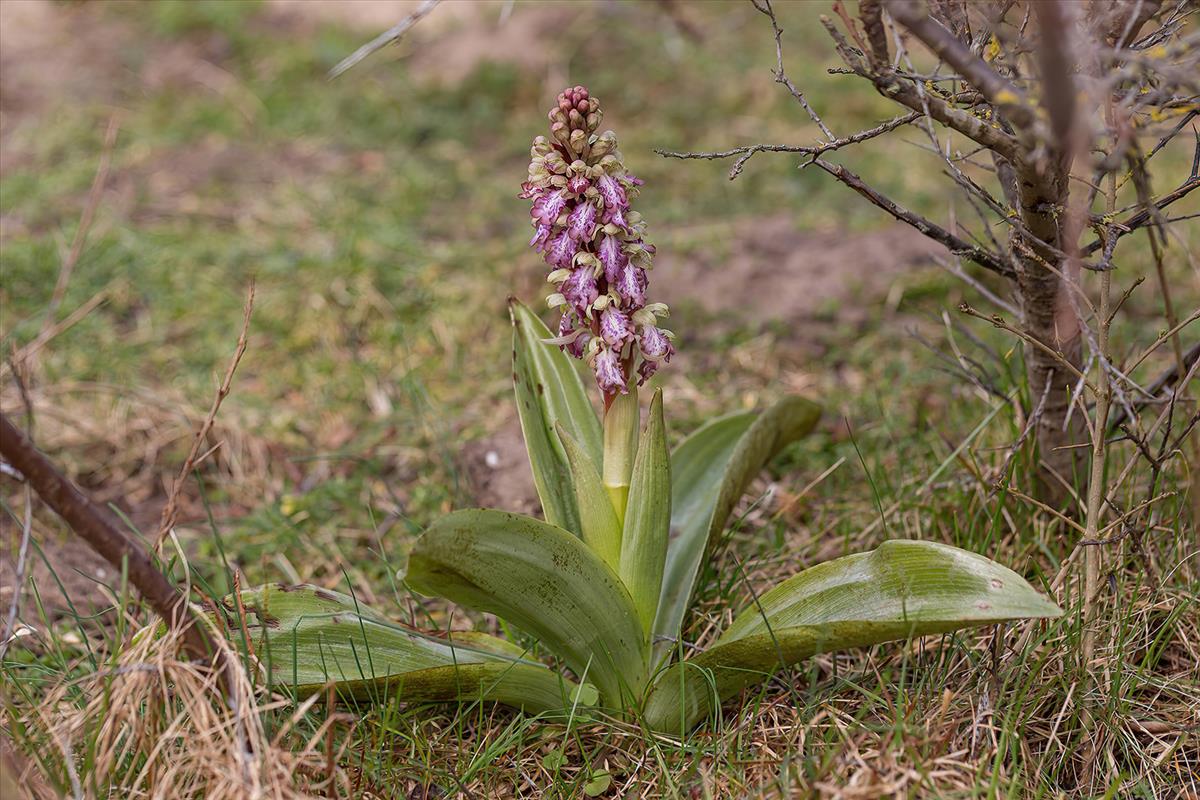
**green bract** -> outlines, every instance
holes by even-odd
[[[596,417],[572,360],[545,342],[552,334],[528,308],[513,302],[515,388],[520,417],[546,521],[496,510],[459,510],[436,522],[419,537],[410,556],[406,582],[413,590],[498,616],[533,636],[571,671],[570,679],[502,639],[476,633],[430,634],[399,625],[348,597],[309,587],[268,587],[242,593],[251,635],[275,682],[309,694],[330,684],[361,699],[492,700],[537,713],[571,716],[591,707],[644,721],[652,730],[685,735],[738,691],[814,654],[1016,619],[1059,616],[1062,611],[1011,570],[977,554],[940,544],[897,540],[805,570],[763,594],[707,649],[672,664],[702,563],[707,562],[745,488],[777,452],[814,429],[820,410],[809,401],[790,397],[761,412],[739,413],[712,420],[668,452],[661,392],[656,392],[639,436],[636,393],[615,400],[603,423]]]

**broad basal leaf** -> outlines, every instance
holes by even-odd
[[[646,705],[646,721],[657,730],[684,733],[715,710],[720,702],[779,668],[820,653],[1022,618],[1057,617],[1063,612],[1016,573],[984,557],[946,545],[914,541],[888,541],[872,552],[848,556],[811,568],[787,580],[760,597],[755,605],[740,614],[712,648],[661,673]]]
[[[461,605],[496,614],[537,637],[575,671],[599,688],[604,700],[616,707],[637,693],[645,679],[646,661],[641,628],[630,596],[615,573],[580,540],[559,528],[529,517],[492,510],[457,511],[441,519],[420,535],[410,557],[407,583],[421,593],[442,595]]]
[[[543,341],[553,335],[528,308],[514,300],[509,303],[513,326],[513,377],[519,416],[536,486],[546,519],[551,523],[578,535],[580,531],[579,516],[565,452],[554,431],[555,423],[561,424],[598,466],[602,458],[602,435],[599,421],[585,391],[576,366],[571,359],[558,348]]]
[[[752,480],[783,447],[809,433],[815,426],[820,415],[820,408],[804,398],[788,397],[763,412],[743,412],[719,418],[701,427],[677,446],[671,456],[672,484],[671,531],[658,614],[654,629],[660,653],[671,646],[670,641],[677,637],[694,590],[700,565],[724,529],[730,513]]]
[[[658,606],[669,530],[671,493],[669,453],[666,442],[662,393],[660,389],[655,393],[650,407],[647,425],[641,436],[634,461],[622,536],[619,575],[630,592],[648,642]]]
[[[267,585],[240,593],[251,647],[276,684],[289,686],[301,696],[324,690],[332,682],[339,696],[378,701],[394,695],[410,701],[445,700],[493,700],[534,712],[570,710],[576,703],[594,702],[595,691],[588,687],[581,693],[577,685],[539,663],[522,657],[522,651],[511,644],[482,633],[455,632],[434,636],[387,620],[383,615],[345,595],[312,586]]]

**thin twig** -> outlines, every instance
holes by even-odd
[[[656,154],[669,158],[714,160],[740,156],[729,173],[729,179],[734,180],[741,172],[746,162],[757,152],[784,152],[815,156],[850,145],[860,143],[896,129],[919,119],[923,116],[920,112],[912,112],[887,121],[873,128],[849,136],[812,146],[757,144],[733,148],[725,151],[703,152],[682,152],[654,149]]]
[[[417,9],[394,26],[362,46],[341,61],[329,71],[328,76],[330,80],[336,78],[356,65],[377,51],[388,45],[399,41],[409,29],[436,7],[440,0],[424,0]]]
[[[16,622],[19,613],[28,562],[28,554],[32,536],[32,490],[26,482],[24,517],[15,572],[11,586],[13,593],[2,634],[0,634],[0,660],[4,656],[12,640]],[[27,387],[17,366],[12,364],[14,379],[25,409],[26,419],[26,435],[32,436],[34,425],[34,409]]]
[[[155,553],[159,551],[165,538],[176,523],[178,512],[178,500],[186,479],[198,462],[201,447],[214,424],[216,416],[224,399],[230,392],[234,375],[247,347],[248,334],[255,296],[255,283],[251,280],[244,308],[242,324],[235,351],[220,385],[214,397],[212,405],[202,424],[197,430],[189,453],[172,488],[161,516],[158,533],[154,542]]]
[[[1020,338],[1051,356],[1077,378],[1083,382],[1086,387],[1095,392],[1095,388],[1082,371],[1071,363],[1062,352],[1055,349],[1030,334],[1011,325],[999,315],[986,315],[976,310],[966,303],[962,303],[959,307],[960,312],[985,321]]]
[[[108,299],[110,288],[104,288],[62,320],[44,329],[30,342],[19,349],[12,355],[11,364],[22,364],[54,338],[77,324],[100,305]]]
[[[1014,270],[995,254],[965,241],[925,218],[904,208],[866,184],[858,175],[842,166],[815,157],[811,162],[895,218],[913,227],[926,236],[944,245],[953,253],[969,260],[1006,278],[1015,278]]]
[[[1164,332],[1141,353],[1130,365],[1126,367],[1125,372],[1131,373],[1148,357],[1164,343],[1170,340],[1185,328],[1200,319],[1200,307],[1178,324]]]
[[[32,536],[32,489],[26,484],[24,503],[24,513],[16,567],[11,586],[13,594],[5,620],[3,631],[0,635],[0,660],[4,657],[10,644],[15,638],[14,633],[20,609],[28,562],[28,554]]]
[[[783,63],[782,36],[783,32],[779,25],[769,0],[752,0],[754,7],[763,14],[769,17],[774,33],[777,55],[777,64],[774,74],[776,82],[784,85],[821,130],[828,140],[837,139],[834,135],[807,101],[803,95],[785,74]]]

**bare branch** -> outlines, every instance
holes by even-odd
[[[171,490],[160,519],[159,530],[154,543],[156,553],[160,550],[162,543],[175,524],[178,511],[177,505],[179,496],[188,474],[195,468],[200,456],[200,449],[213,426],[218,412],[222,403],[231,390],[232,380],[247,346],[248,333],[255,295],[255,285],[253,280],[249,287],[245,304],[241,330],[234,353],[221,384],[216,393],[211,407],[203,422],[195,434],[190,451]]]
[[[1015,278],[1015,271],[998,256],[980,247],[969,243],[923,217],[904,208],[866,184],[858,175],[842,166],[815,157],[812,163],[855,191],[873,204],[932,239],[946,246],[950,251],[1006,278]]]
[[[424,0],[417,9],[394,26],[362,46],[333,67],[328,74],[328,78],[332,80],[350,69],[377,51],[388,45],[399,41],[407,31],[437,6],[440,0]]]
[[[773,9],[769,0],[752,0],[754,7],[769,18],[773,29],[776,44],[777,58],[777,64],[774,74],[776,82],[785,86],[810,117],[818,126],[827,139],[832,140],[836,138],[798,89],[785,74],[783,63],[782,36],[783,32],[779,25]]]
[[[129,538],[118,526],[111,514],[88,498],[45,457],[23,433],[14,426],[6,415],[0,412],[0,453],[10,465],[17,469],[42,500],[118,572],[125,571],[134,586],[170,627],[181,629],[185,649],[194,657],[206,660],[221,652],[212,646],[205,628],[194,620],[186,599],[155,566],[141,546]]]
[[[703,152],[680,152],[654,149],[658,155],[669,158],[714,160],[740,156],[729,173],[730,181],[738,177],[748,159],[758,152],[784,152],[815,156],[850,145],[866,141],[920,119],[923,115],[918,112],[911,112],[883,123],[876,127],[845,137],[813,146],[756,144],[734,148],[725,151]]]

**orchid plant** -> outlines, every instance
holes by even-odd
[[[597,99],[577,85],[562,92],[550,114],[550,138],[537,137],[521,196],[532,201],[533,247],[544,256],[553,288],[548,304],[560,314],[556,335],[525,306],[512,302],[514,380],[518,412],[545,520],[486,508],[453,512],[422,532],[410,554],[405,582],[412,590],[497,616],[540,642],[534,650],[482,632],[426,631],[400,624],[344,595],[311,586],[267,586],[241,593],[235,607],[272,679],[306,695],[334,686],[342,693],[369,700],[393,694],[405,700],[487,700],[513,705],[534,713],[569,714],[597,711],[639,720],[652,730],[683,735],[714,714],[736,692],[814,654],[1017,619],[1060,616],[1061,611],[1014,572],[980,555],[933,542],[895,541],[807,569],[762,594],[706,649],[683,648],[682,636],[703,565],[710,561],[736,505],[755,476],[782,448],[813,430],[820,409],[804,398],[789,397],[764,410],[734,413],[710,421],[669,450],[661,389],[654,392],[642,427],[638,388],[674,355],[674,334],[658,326],[668,308],[647,298],[654,247],[646,241],[645,222],[630,206],[642,182],[627,172],[613,132],[598,133],[602,113]],[[573,359],[587,361],[602,399],[603,414],[597,415]],[[559,657],[555,668],[542,661],[547,653]]]

